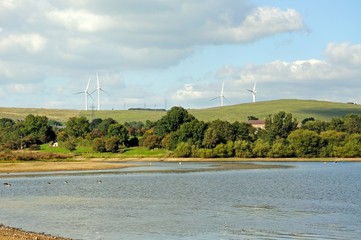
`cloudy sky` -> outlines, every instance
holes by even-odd
[[[101,87],[106,93],[101,93],[101,109],[126,109],[132,107],[169,108],[176,105],[188,108],[205,108],[219,106],[220,100],[210,100],[220,95],[222,82],[224,86],[225,105],[252,102],[252,95],[245,90],[252,87],[257,81],[257,102],[280,99],[309,99],[361,103],[361,33],[359,24],[361,20],[361,1],[297,0],[288,1],[244,0],[101,0],[1,0],[0,5],[0,107],[27,107],[73,109],[84,109],[84,94],[73,94],[85,90],[90,78],[89,93],[97,89],[96,78],[98,72]],[[89,109],[92,104],[97,105],[97,97],[95,92],[89,100]]]

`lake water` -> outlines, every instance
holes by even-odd
[[[245,170],[175,173],[129,173],[129,169],[116,171],[87,174],[44,175],[40,176],[34,175],[29,177],[0,175],[0,223],[29,230],[78,239],[204,239],[361,239],[361,163],[287,163],[295,168],[279,169]],[[148,169],[204,168],[208,164],[176,163],[155,163]],[[10,182],[12,187],[5,186],[2,182]]]

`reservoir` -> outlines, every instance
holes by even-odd
[[[43,232],[54,235],[84,240],[105,239],[115,240],[122,239],[162,239],[298,239],[360,239],[361,233],[361,163],[283,163],[293,168],[284,168],[241,170],[172,172],[149,172],[145,170],[175,170],[179,168],[193,170],[207,168],[208,163],[160,163],[139,167],[145,172],[133,172],[129,169],[125,169],[97,172],[75,172],[60,174],[36,174],[28,176],[5,174],[0,175],[0,223],[30,231]],[[11,183],[11,186],[4,186],[5,182]]]

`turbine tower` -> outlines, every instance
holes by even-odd
[[[257,94],[256,87],[256,81],[253,88],[254,89],[248,89],[246,90],[252,93],[253,101],[254,104],[256,101],[256,92]]]
[[[89,88],[89,86],[91,79],[89,78],[87,85],[84,91],[82,92],[78,92],[74,94],[84,94],[85,98],[85,110],[88,110],[88,96],[90,96],[92,98],[91,94],[88,92]]]
[[[224,105],[224,98],[225,100],[224,91],[224,82],[222,82],[222,85],[221,92],[220,96],[216,97],[210,100],[216,100],[214,99],[220,98],[220,106],[223,107]]]
[[[97,110],[101,110],[101,99],[100,92],[103,91],[104,93],[108,93],[101,88],[99,79],[98,72],[97,73],[97,86],[96,90],[95,90],[91,93],[95,93],[93,92],[97,91]]]

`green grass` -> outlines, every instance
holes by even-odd
[[[71,117],[78,116],[80,111],[78,110],[53,109],[33,108],[6,108],[0,107],[0,118],[9,118],[15,120],[21,120],[25,119],[26,116],[30,114],[36,115],[47,116],[48,118],[49,119],[59,121],[64,123],[65,122]]]
[[[341,117],[347,114],[361,114],[361,106],[352,104],[330,102],[309,100],[277,100],[273,101],[250,103],[214,108],[193,110],[188,111],[200,120],[209,121],[215,120],[217,119],[226,120],[230,122],[239,121],[246,121],[248,116],[254,116],[264,120],[268,115],[277,113],[280,111],[290,112],[296,118],[300,121],[306,118],[311,117],[322,120],[330,120],[333,118]]]
[[[219,119],[231,122],[238,121],[246,121],[248,116],[255,116],[262,120],[269,115],[274,114],[280,111],[291,112],[295,118],[301,121],[305,118],[311,117],[322,120],[329,120],[343,116],[347,114],[361,114],[361,105],[310,100],[296,100],[289,99],[285,100],[279,100],[240,104],[228,106],[202,109],[193,109],[187,110],[198,119],[206,122]],[[4,108],[0,108],[0,118],[6,117],[17,120],[25,118],[28,114],[41,115],[45,115],[50,119],[65,122],[71,117],[80,116],[85,116],[90,120],[94,118],[112,118],[121,123],[135,121],[141,121],[145,123],[147,120],[156,121],[166,114],[166,112],[158,111],[136,110],[115,110],[89,111],[67,110],[41,109]]]

